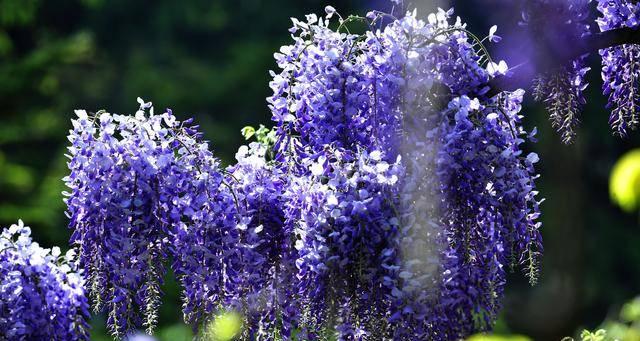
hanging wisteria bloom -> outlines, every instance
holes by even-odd
[[[513,71],[504,61],[493,60],[484,44],[500,42],[494,25],[486,37],[475,36],[453,12],[440,9],[421,20],[415,10],[398,17],[374,10],[363,16],[343,17],[329,5],[322,16],[310,14],[302,20],[294,19],[290,32],[293,41],[274,54],[279,70],[270,72],[272,95],[266,99],[275,127],[243,130],[245,137],[258,140],[238,149],[234,164],[222,166],[193,120],[179,121],[170,110],[156,114],[152,105],[138,98],[139,108],[132,116],[77,110],[69,136],[66,203],[74,250],[62,258],[59,249],[41,249],[21,222],[2,231],[0,238],[0,340],[87,340],[88,295],[95,311],[106,313],[108,329],[116,339],[134,338],[142,327],[151,335],[157,323],[163,278],[170,267],[181,286],[183,319],[201,338],[218,337],[219,325],[231,320],[233,337],[243,340],[460,340],[473,333],[490,329],[500,310],[508,268],[521,268],[532,284],[537,281],[539,258],[542,252],[535,168],[539,156],[524,151],[525,142],[535,142],[535,129],[527,132],[522,123],[523,90],[506,91],[494,85]],[[564,142],[572,142],[584,98],[586,67],[586,49],[566,49],[574,41],[604,34],[589,32],[589,0],[538,0],[526,2],[523,22],[542,44],[534,60],[540,73],[533,94],[547,105],[553,126],[558,129]],[[640,45],[626,44],[602,49],[604,89],[612,110],[610,122],[617,134],[623,135],[640,124]],[[598,0],[600,31],[639,27],[640,2],[631,0]],[[393,1],[395,10],[404,8],[404,1]]]
[[[73,231],[72,242],[79,245],[81,265],[85,268],[89,291],[96,311],[108,311],[108,324],[113,336],[124,337],[143,325],[151,332],[155,326],[160,298],[160,287],[168,252],[173,255],[173,268],[184,288],[184,320],[197,326],[205,313],[213,312],[224,297],[225,278],[234,277],[225,274],[223,261],[233,263],[233,248],[238,239],[234,232],[236,221],[234,199],[218,190],[223,182],[218,163],[197,131],[188,121],[178,122],[169,110],[161,115],[155,115],[150,103],[140,102],[140,109],[134,116],[114,115],[104,112],[91,115],[79,110],[70,135],[70,175],[65,179],[71,191],[66,200]]]
[[[170,110],[160,115],[155,115],[150,103],[139,100],[140,108],[134,116],[118,115],[102,112],[94,114],[78,111],[70,137],[70,175],[65,179],[70,189],[66,201],[73,231],[72,242],[79,247],[81,265],[87,270],[85,275],[95,310],[108,312],[108,325],[113,336],[122,338],[145,326],[150,334],[156,324],[162,278],[165,273],[164,264],[171,256],[172,268],[183,288],[183,311],[185,321],[199,331],[221,308],[239,310],[263,329],[256,328],[253,333],[274,332],[276,312],[279,320],[293,314],[282,288],[287,288],[295,258],[287,255],[291,248],[283,231],[282,195],[285,177],[266,166],[265,147],[253,146],[249,155],[241,149],[238,155],[238,164],[226,170],[222,169],[198,131],[189,121],[178,122]],[[290,323],[278,323],[278,333],[291,333]],[[250,317],[257,311],[266,312],[272,315]]]
[[[523,23],[529,30],[538,52],[534,60],[537,68],[542,70],[533,83],[533,93],[536,100],[543,102],[549,113],[552,126],[559,132],[564,143],[570,143],[574,140],[581,110],[586,101],[583,93],[588,84],[584,78],[590,69],[586,62],[588,55],[572,56],[572,50],[567,47],[590,35],[590,27],[588,23],[590,18],[589,4],[591,0],[536,0],[526,2],[523,12]]]
[[[611,110],[609,122],[616,135],[626,136],[629,129],[636,129],[640,124],[640,45],[634,44],[625,44],[599,50],[602,57],[602,77],[604,82],[603,87],[604,94],[608,96],[607,108]],[[624,27],[637,28],[640,24],[640,2],[628,0],[598,0],[598,9],[602,15],[597,21],[601,32]]]
[[[237,163],[227,169],[231,190],[238,204],[238,225],[239,241],[236,247],[241,253],[239,271],[233,280],[233,287],[235,310],[241,312],[245,317],[247,326],[244,337],[248,339],[268,340],[280,337],[288,339],[293,331],[297,314],[295,298],[297,294],[295,290],[295,263],[297,256],[294,247],[294,235],[285,223],[285,198],[284,194],[290,179],[267,158],[267,145],[254,142],[247,146],[240,147],[236,155]]]
[[[175,140],[171,143],[175,157],[172,161],[170,170],[164,175],[162,185],[165,189],[171,228],[169,240],[173,243],[170,249],[173,260],[172,267],[183,287],[183,310],[185,321],[197,330],[222,308],[237,304],[238,293],[237,286],[240,280],[238,274],[242,272],[242,251],[240,247],[238,200],[223,177],[219,162],[213,155],[206,142],[202,140],[195,127],[184,127],[184,123],[174,123],[176,130]]]
[[[69,163],[70,175],[64,179],[71,190],[67,195],[66,201],[73,231],[71,243],[77,245],[80,256],[80,264],[85,271],[88,289],[96,311],[106,311],[108,315],[108,324],[113,336],[122,337],[133,331],[143,323],[151,330],[155,322],[159,300],[159,286],[164,271],[162,261],[166,253],[167,231],[176,218],[171,216],[170,197],[165,191],[177,191],[180,187],[163,185],[163,175],[177,176],[170,169],[174,158],[173,131],[163,126],[163,120],[170,126],[176,120],[169,114],[147,117],[144,111],[150,105],[141,101],[141,107],[135,116],[112,115],[103,111],[91,116],[84,111],[76,111],[77,119],[73,120],[74,129],[70,132]]]
[[[36,242],[32,241],[30,228],[20,222],[2,230],[0,234],[0,340],[89,340],[88,323],[89,316],[88,305],[83,286],[84,282],[77,269],[74,249],[63,255],[58,247],[43,249]]]
[[[73,236],[96,310],[108,312],[108,325],[113,335],[122,338],[144,325],[150,333],[155,325],[165,261],[169,261],[183,288],[183,318],[198,332],[206,332],[206,327],[222,310],[241,315],[245,328],[241,340],[307,339],[371,340],[460,339],[476,331],[490,329],[499,309],[505,278],[505,267],[523,266],[531,281],[535,283],[541,246],[535,185],[537,155],[522,153],[523,142],[534,137],[522,127],[520,111],[523,91],[490,93],[490,81],[509,72],[505,61],[493,62],[480,38],[470,33],[460,19],[452,20],[453,11],[440,10],[421,21],[413,11],[383,27],[379,24],[390,15],[374,11],[363,17],[343,18],[330,6],[325,16],[307,15],[304,21],[293,19],[293,43],[274,55],[281,71],[272,73],[272,95],[267,99],[276,125],[271,133],[259,130],[258,141],[239,148],[235,164],[223,168],[191,122],[178,122],[170,111],[156,116],[150,104],[140,100],[140,109],[132,116],[78,112],[71,135],[67,202]],[[370,29],[360,34],[351,33],[348,26],[354,21],[365,22]],[[499,41],[492,27],[488,40]]]
[[[493,76],[506,73],[506,64],[493,62],[475,36],[469,34],[459,19],[452,25],[448,22],[453,11],[440,11],[421,22],[413,12],[383,28],[360,35],[340,31],[348,20],[367,20],[372,27],[385,15],[374,11],[365,18],[340,19],[337,31],[329,28],[332,9],[326,18],[308,15],[305,22],[294,20],[294,45],[284,47],[275,55],[282,72],[273,74],[273,96],[268,99],[277,125],[276,159],[284,171],[295,175],[288,190],[287,221],[295,225],[300,302],[300,325],[304,339],[317,339],[334,333],[339,339],[456,339],[490,326],[496,315],[505,279],[504,266],[524,264],[533,283],[536,278],[536,264],[541,248],[533,165],[538,160],[536,155],[523,156],[520,145],[528,135],[521,126],[519,113],[522,91],[487,97],[488,83]]]

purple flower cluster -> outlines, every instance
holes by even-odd
[[[278,336],[287,339],[291,336],[297,314],[295,299],[296,292],[293,284],[295,280],[295,264],[296,256],[293,235],[285,223],[285,193],[289,180],[272,162],[267,162],[267,146],[255,142],[247,146],[240,147],[236,155],[237,163],[229,167],[227,171],[230,187],[238,202],[238,222],[236,226],[240,237],[235,248],[241,252],[240,263],[236,268],[240,270],[234,277],[228,279],[233,281],[234,309],[245,316],[247,324],[244,336],[248,339],[270,340]]]
[[[210,151],[207,143],[202,141],[194,127],[178,129],[173,147],[176,157],[172,164],[172,168],[162,175],[168,180],[162,184],[166,190],[172,192],[166,196],[170,202],[169,207],[173,221],[169,233],[169,239],[173,244],[170,250],[173,260],[172,268],[183,288],[183,310],[185,322],[197,327],[208,321],[212,314],[232,301],[234,294],[230,287],[237,276],[240,253],[237,247],[239,239],[237,209],[238,202],[228,188],[229,184],[224,178],[219,162]]]
[[[486,96],[488,80],[507,71],[504,62],[495,63],[478,47],[479,41],[467,32],[459,18],[452,26],[449,22],[452,11],[440,11],[421,21],[412,12],[382,29],[358,35],[340,31],[347,19],[340,18],[338,30],[329,29],[332,10],[326,19],[308,15],[305,22],[294,20],[294,44],[283,48],[275,56],[281,69],[270,84],[275,94],[268,99],[277,127],[276,159],[283,172],[294,175],[288,188],[287,224],[292,224],[296,238],[299,324],[305,339],[317,339],[332,333],[342,340],[385,339],[405,340],[426,338],[455,339],[489,327],[496,315],[505,278],[503,266],[523,264],[533,283],[536,277],[537,259],[541,251],[536,193],[534,186],[536,155],[522,156],[521,145],[529,136],[522,128],[519,115],[522,92],[503,93],[491,98]],[[383,14],[372,12],[364,20],[373,27]]]
[[[88,325],[89,314],[87,300],[84,295],[83,280],[77,271],[75,253],[72,249],[62,256],[59,248],[44,249],[31,239],[31,230],[20,222],[2,230],[0,234],[0,339],[7,340],[89,340]]]
[[[600,50],[602,62],[603,93],[608,96],[608,103],[607,108],[611,110],[609,122],[616,135],[626,136],[629,129],[636,129],[640,124],[640,46],[633,44],[627,44],[607,48]],[[598,0],[598,9],[602,15],[597,21],[601,31],[607,31],[613,29],[625,27],[636,28],[640,23],[640,3],[628,0]]]
[[[309,171],[302,174],[290,187],[288,196],[293,198],[296,208],[287,213],[294,215],[287,218],[295,223],[296,248],[298,252],[297,267],[298,290],[302,304],[300,322],[306,339],[315,339],[321,336],[318,332],[335,328],[343,339],[360,339],[366,335],[375,339],[387,335],[386,319],[390,305],[390,287],[384,283],[392,279],[397,264],[395,243],[400,228],[393,201],[397,194],[397,185],[403,172],[400,162],[387,163],[379,151],[356,153],[334,149],[322,154],[314,161],[309,161]]]
[[[78,118],[73,121],[74,129],[70,132],[69,163],[70,174],[65,179],[70,191],[66,199],[73,234],[71,242],[77,245],[80,253],[80,264],[86,271],[88,290],[96,311],[107,311],[109,329],[115,337],[124,337],[143,324],[151,332],[155,326],[160,298],[160,285],[165,272],[164,263],[169,253],[173,254],[173,268],[185,288],[185,320],[192,323],[199,318],[202,311],[211,311],[207,298],[217,298],[222,290],[224,265],[220,261],[221,253],[231,249],[237,240],[233,233],[227,233],[225,229],[234,229],[235,220],[233,200],[218,190],[223,181],[218,162],[212,155],[206,143],[200,141],[200,132],[187,121],[179,123],[169,110],[161,115],[154,115],[152,105],[139,100],[141,106],[134,116],[114,115],[105,112],[89,115],[83,111],[76,111]]]
[[[281,72],[272,72],[272,95],[267,99],[276,125],[273,132],[259,131],[258,142],[239,148],[235,163],[223,169],[191,122],[179,122],[169,111],[157,116],[150,104],[140,100],[140,109],[132,116],[79,112],[70,135],[67,206],[76,245],[95,309],[109,313],[109,330],[121,339],[143,325],[152,332],[161,295],[159,290],[167,259],[183,287],[183,319],[201,332],[219,310],[234,310],[244,317],[243,339],[293,339],[317,340],[332,336],[340,340],[419,339],[453,340],[490,327],[497,315],[505,279],[504,267],[521,265],[535,283],[538,257],[541,252],[534,168],[536,154],[523,155],[522,143],[534,137],[523,129],[520,115],[522,91],[489,95],[489,80],[508,71],[506,63],[492,61],[480,39],[469,32],[459,18],[451,24],[453,11],[439,11],[421,21],[413,11],[385,26],[380,24],[389,15],[373,11],[366,16],[343,18],[330,6],[323,17],[309,15],[302,21],[293,19],[292,45],[282,47],[275,57]],[[365,22],[370,29],[360,35],[349,32],[351,21]],[[498,41],[492,28],[488,40]]]
[[[284,231],[283,193],[286,178],[266,163],[264,146],[253,144],[250,151],[244,146],[238,153],[238,163],[226,170],[222,168],[197,129],[189,121],[179,122],[170,111],[155,116],[152,105],[139,100],[141,107],[134,116],[114,115],[104,112],[90,115],[79,110],[69,137],[71,142],[69,167],[72,172],[64,179],[70,189],[66,201],[73,231],[72,243],[77,244],[95,311],[107,311],[110,332],[121,339],[143,326],[151,333],[156,323],[161,294],[160,288],[167,260],[172,259],[172,268],[183,288],[183,311],[185,321],[198,330],[223,308],[231,308],[243,313],[250,324],[261,327],[250,330],[254,334],[271,332],[275,320],[283,321],[283,328],[288,334],[292,330],[286,318],[293,315],[287,296],[294,258],[286,255],[292,248]],[[270,316],[261,316],[260,312],[269,312]]]
[[[455,98],[448,106],[453,119],[442,123],[443,146],[437,156],[438,170],[443,199],[443,218],[449,225],[446,229],[448,245],[445,251],[444,268],[448,270],[444,275],[443,295],[455,304],[445,304],[443,313],[453,321],[466,321],[458,327],[468,333],[481,326],[488,327],[500,306],[499,300],[505,280],[505,266],[523,265],[532,284],[537,280],[537,258],[542,250],[538,218],[539,214],[534,181],[537,176],[533,167],[539,159],[535,153],[524,156],[520,147],[528,135],[521,127],[519,113],[523,92],[518,91],[513,93],[504,93],[483,105],[466,97]],[[474,311],[478,307],[482,307],[482,311]]]
[[[77,119],[73,120],[74,129],[70,132],[69,163],[70,174],[65,179],[71,193],[65,193],[73,236],[70,241],[79,248],[81,266],[85,271],[88,289],[96,311],[106,311],[108,315],[108,325],[113,335],[121,337],[133,331],[136,326],[142,323],[141,316],[145,316],[145,323],[150,329],[155,322],[160,293],[159,286],[164,271],[162,261],[167,250],[166,231],[172,222],[169,198],[165,190],[179,190],[176,186],[164,186],[164,174],[169,174],[175,156],[171,138],[174,134],[163,125],[163,119],[169,126],[175,119],[169,115],[146,117],[144,110],[151,105],[141,101],[141,107],[135,116],[112,115],[103,111],[91,116],[84,111],[76,111]]]
[[[575,130],[579,122],[579,115],[585,102],[583,93],[587,86],[585,77],[590,68],[585,65],[588,54],[575,57],[576,50],[566,46],[578,46],[576,51],[583,51],[586,45],[574,43],[591,35],[589,22],[590,18],[589,4],[592,0],[573,0],[569,1],[551,0],[537,0],[526,3],[523,13],[523,23],[530,28],[539,55],[534,56],[537,69],[550,70],[538,75],[533,84],[533,92],[535,99],[544,103],[549,112],[552,125],[560,132],[563,142],[571,143],[576,135]],[[603,93],[608,96],[607,108],[611,110],[609,123],[615,134],[624,137],[629,131],[637,128],[640,123],[639,112],[640,106],[640,47],[635,44],[614,45],[602,49],[598,52],[602,58]],[[597,7],[601,14],[596,20],[601,32],[623,28],[638,28],[640,14],[640,4],[632,0],[597,0]]]
[[[591,0],[537,0],[527,2],[523,14],[523,22],[530,30],[534,38],[538,42],[538,47],[542,52],[536,62],[541,69],[547,68],[543,61],[561,62],[566,63],[566,56],[562,53],[576,41],[590,35],[589,14],[589,4]],[[571,143],[576,135],[575,130],[579,122],[579,114],[586,101],[583,93],[589,84],[585,81],[585,75],[591,69],[586,65],[587,53],[560,67],[555,67],[550,71],[538,75],[533,84],[533,92],[535,99],[544,103],[549,113],[552,126],[558,130],[564,143]]]

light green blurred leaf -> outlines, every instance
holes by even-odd
[[[635,149],[625,154],[618,160],[614,166],[610,176],[610,194],[612,201],[620,206],[624,211],[631,212],[637,210],[640,203],[640,149]]]
[[[521,335],[506,335],[486,334],[477,334],[468,338],[467,341],[531,341],[531,339],[525,336]]]
[[[210,322],[205,331],[205,339],[208,341],[229,341],[234,339],[241,331],[243,322],[242,321],[242,316],[234,312],[222,312],[216,316],[214,320]]]
[[[33,171],[29,168],[18,164],[10,163],[5,160],[4,155],[0,153],[0,189],[7,190],[16,191],[21,193],[25,193],[33,189],[35,181]]]
[[[0,29],[0,57],[8,55],[12,50],[13,48],[13,43],[11,39],[8,34],[4,31]]]
[[[620,315],[622,319],[626,322],[631,322],[640,321],[640,298],[637,298],[627,303],[622,307]]]
[[[591,332],[587,330],[583,330],[580,335],[582,341],[603,341],[607,340],[607,333],[604,329],[600,329],[594,332]]]
[[[246,126],[241,129],[241,133],[245,139],[245,140],[249,140],[254,135],[256,131],[254,127],[250,126]]]

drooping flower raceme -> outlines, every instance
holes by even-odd
[[[559,66],[553,64],[551,70],[547,70],[537,76],[533,84],[533,93],[536,100],[544,103],[549,113],[552,126],[558,130],[564,143],[571,143],[576,135],[575,130],[579,122],[579,115],[586,101],[583,94],[588,85],[585,79],[586,74],[590,69],[587,65],[586,61],[588,54],[582,55],[572,60],[566,60],[567,46],[571,46],[574,42],[590,35],[589,14],[589,4],[591,0],[537,0],[527,1],[523,13],[523,22],[529,29],[535,43],[543,43],[537,45],[539,53],[535,61],[538,67],[544,70],[549,68],[544,63],[549,60],[553,63],[564,63]]]
[[[59,247],[44,249],[32,241],[30,228],[20,222],[2,230],[0,234],[0,339],[13,340],[89,340],[88,323],[89,316],[88,305],[83,286],[84,282],[77,270],[75,253],[72,249],[62,256]]]
[[[104,112],[91,115],[79,110],[69,137],[71,142],[69,167],[72,173],[64,179],[70,189],[66,201],[73,231],[71,242],[78,245],[81,265],[86,271],[88,289],[96,310],[108,312],[108,324],[113,336],[124,337],[144,325],[150,333],[155,325],[160,298],[160,285],[165,272],[164,263],[169,253],[173,254],[173,267],[185,289],[184,320],[195,324],[203,313],[214,309],[208,298],[222,297],[224,266],[220,259],[236,242],[235,234],[226,232],[235,227],[233,199],[220,194],[219,188],[222,182],[218,162],[208,149],[208,145],[200,140],[200,132],[187,121],[179,123],[169,110],[161,115],[155,115],[150,104],[140,100],[141,106],[134,116],[114,115]]]
[[[573,0],[569,1],[551,0],[526,1],[523,13],[523,23],[529,28],[538,53],[534,57],[536,65],[543,72],[533,81],[533,92],[535,99],[544,103],[549,111],[552,124],[560,133],[564,143],[573,142],[576,127],[579,122],[579,115],[585,102],[583,93],[587,85],[585,77],[589,69],[586,65],[587,53],[576,57],[576,53],[590,49],[589,41],[574,43],[592,37],[589,24],[590,16],[589,6],[590,0]],[[602,60],[603,93],[608,96],[607,108],[611,110],[609,122],[614,134],[622,137],[626,136],[629,130],[637,128],[640,123],[638,116],[639,90],[640,49],[637,44],[620,44],[614,40],[612,46],[598,50]],[[595,20],[601,32],[625,28],[637,29],[640,15],[640,4],[632,0],[597,0],[597,7],[601,16]],[[593,42],[597,45],[600,38],[596,37]]]
[[[537,160],[536,155],[522,156],[521,145],[527,135],[521,125],[519,113],[523,92],[505,93],[490,98],[486,96],[488,80],[505,69],[477,50],[475,37],[469,35],[460,20],[452,25],[448,23],[451,12],[440,11],[421,22],[413,12],[380,30],[357,35],[331,30],[326,19],[307,15],[306,22],[294,21],[294,45],[284,47],[275,55],[282,72],[273,74],[271,86],[275,94],[268,99],[277,125],[277,159],[284,172],[296,175],[288,189],[287,221],[295,225],[300,301],[300,323],[305,339],[316,339],[336,332],[339,339],[456,339],[489,326],[496,314],[505,278],[503,266],[523,264],[534,282],[537,257],[541,251],[533,165]],[[382,14],[375,12],[368,16],[372,27]]]
[[[505,267],[523,264],[531,281],[536,282],[537,270],[536,259],[541,250],[538,217],[538,202],[535,197],[533,164],[538,161],[536,154],[521,155],[520,145],[526,135],[520,126],[518,114],[523,92],[504,93],[495,102],[480,106],[464,97],[453,100],[449,106],[455,121],[443,123],[443,146],[438,155],[439,173],[444,205],[443,212],[445,221],[452,225],[447,232],[449,242],[445,260],[445,269],[456,269],[445,276],[444,295],[459,300],[454,309],[448,310],[447,315],[469,323],[460,327],[471,333],[477,325],[490,324],[500,305],[496,297],[500,297],[505,279]],[[472,314],[474,307],[483,307],[484,311],[480,316]],[[493,292],[495,296],[484,294]]]
[[[173,144],[176,157],[172,164],[172,168],[163,176],[168,208],[172,220],[169,239],[172,244],[170,251],[173,258],[172,267],[183,288],[183,310],[185,321],[198,329],[222,307],[232,303],[234,296],[234,285],[237,274],[241,271],[238,229],[237,201],[228,189],[228,183],[224,180],[219,163],[210,150],[207,143],[201,140],[197,131],[192,128],[178,130]]]
[[[227,172],[231,190],[237,201],[238,230],[239,238],[236,248],[241,253],[239,271],[232,280],[235,306],[235,310],[245,316],[247,325],[244,336],[249,339],[272,339],[278,336],[289,338],[294,328],[297,311],[295,300],[297,293],[295,289],[295,263],[297,256],[294,247],[294,235],[285,222],[285,211],[286,199],[284,194],[289,182],[288,177],[271,161],[267,160],[267,147],[263,144],[254,142],[247,146],[240,147],[236,155],[237,163],[228,168]]]
[[[170,111],[156,116],[150,104],[140,101],[141,106],[134,116],[79,112],[71,134],[67,202],[73,236],[95,306],[109,313],[108,325],[115,336],[124,337],[142,325],[152,330],[160,297],[159,287],[168,258],[182,286],[184,319],[199,332],[222,310],[231,310],[243,317],[242,339],[298,339],[313,340],[336,336],[339,340],[422,339],[454,340],[490,327],[498,312],[507,266],[522,265],[534,283],[541,246],[533,164],[538,156],[522,152],[522,142],[533,137],[523,129],[520,115],[521,91],[489,95],[489,80],[508,71],[506,63],[492,61],[480,39],[469,32],[459,18],[451,23],[452,11],[439,11],[421,21],[413,11],[383,27],[377,26],[387,15],[377,12],[344,20],[330,7],[325,18],[309,14],[304,21],[294,20],[292,45],[282,47],[275,57],[281,72],[272,72],[273,95],[267,99],[276,125],[266,140],[239,148],[234,164],[223,169],[194,125],[177,121]],[[365,22],[371,29],[361,34],[350,33],[347,26],[354,20]],[[492,28],[489,40],[498,41]]]
[[[333,150],[328,152],[309,164],[310,172],[300,177],[291,186],[288,194],[297,205],[288,214],[295,214],[290,220],[294,221],[298,254],[298,289],[301,296],[301,326],[306,339],[315,339],[335,327],[342,338],[361,338],[366,335],[375,338],[387,335],[387,315],[390,308],[390,287],[383,284],[393,277],[397,263],[394,245],[399,233],[399,219],[394,212],[394,199],[397,195],[397,185],[402,174],[400,162],[388,163],[383,160],[380,152],[350,154],[346,151]]]
[[[155,326],[165,263],[171,258],[172,268],[183,288],[183,311],[185,321],[199,331],[222,308],[237,310],[249,317],[257,311],[269,312],[270,316],[257,316],[250,322],[270,330],[255,329],[253,333],[264,333],[273,331],[275,321],[293,317],[285,291],[295,259],[285,254],[291,249],[283,231],[282,192],[286,178],[276,173],[265,162],[265,148],[252,148],[251,157],[240,151],[238,164],[225,171],[197,130],[189,121],[179,122],[169,110],[156,116],[151,105],[140,100],[141,107],[134,116],[114,115],[104,112],[90,115],[79,110],[70,137],[70,175],[65,179],[70,190],[66,199],[73,232],[72,242],[79,246],[81,265],[85,268],[89,291],[96,311],[107,311],[109,318],[107,322],[113,335],[122,339],[144,325],[150,334]],[[292,332],[290,322],[280,332]]]
[[[70,175],[64,179],[71,191],[67,195],[66,201],[73,231],[71,242],[77,245],[80,253],[80,264],[85,270],[88,289],[96,311],[107,311],[110,331],[116,336],[123,337],[142,324],[142,315],[146,319],[145,324],[150,327],[154,324],[159,298],[159,285],[164,272],[162,261],[166,252],[166,237],[170,222],[169,211],[163,205],[162,190],[175,188],[162,186],[161,176],[169,172],[174,156],[174,151],[169,139],[171,135],[162,125],[163,120],[170,122],[175,119],[168,115],[146,117],[144,111],[149,105],[141,102],[141,109],[133,116],[112,115],[103,111],[91,117],[85,111],[75,111],[78,117],[73,121],[74,129],[70,132],[69,163]]]
[[[603,87],[604,94],[608,96],[607,108],[611,110],[609,122],[616,135],[626,136],[629,129],[636,129],[640,124],[640,46],[636,44],[626,44],[599,50],[602,58],[602,77],[604,82]],[[597,21],[601,31],[607,31],[613,29],[626,27],[635,28],[640,25],[640,2],[627,0],[598,0],[598,9],[602,15]]]

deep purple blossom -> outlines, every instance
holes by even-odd
[[[626,136],[629,129],[636,129],[640,123],[640,46],[633,44],[627,44],[601,49],[602,63],[603,93],[608,96],[607,108],[611,110],[609,122],[616,135]],[[640,2],[626,0],[599,0],[598,9],[602,15],[597,21],[601,31],[607,31],[613,29],[625,27],[635,28],[639,26],[640,14]]]
[[[523,264],[531,281],[535,283],[537,276],[536,258],[541,251],[538,217],[538,205],[534,183],[536,176],[532,166],[537,160],[535,153],[523,157],[520,145],[526,136],[520,125],[519,111],[523,92],[504,93],[492,102],[482,106],[465,97],[454,99],[448,107],[454,119],[443,123],[443,147],[438,156],[438,172],[442,188],[444,221],[448,223],[447,236],[449,242],[445,260],[445,268],[450,270],[442,289],[452,301],[444,304],[444,313],[455,320],[468,321],[468,325],[460,324],[461,329],[471,332],[478,327],[487,328],[499,310],[500,302],[495,298],[500,296],[505,282],[505,267]],[[473,312],[475,307],[483,307],[481,312]]]
[[[216,299],[223,296],[223,265],[218,259],[233,246],[238,237],[226,231],[235,229],[234,201],[219,190],[222,182],[218,161],[212,155],[197,129],[188,122],[180,122],[168,111],[160,115],[154,115],[152,105],[139,100],[141,106],[134,116],[114,115],[104,112],[90,115],[83,111],[77,111],[78,118],[73,121],[74,127],[70,134],[70,175],[64,179],[71,191],[67,195],[66,201],[73,231],[71,242],[78,245],[81,265],[86,270],[85,275],[95,311],[107,311],[109,328],[114,336],[123,337],[144,325],[150,333],[155,326],[160,298],[160,285],[165,272],[164,264],[170,252],[173,256],[173,268],[185,289],[184,320],[195,324],[202,316],[215,308],[208,298]]]
[[[289,218],[295,221],[297,238],[299,291],[303,304],[300,324],[307,338],[314,339],[319,337],[318,331],[337,328],[342,338],[352,338],[362,332],[373,338],[383,338],[388,332],[386,317],[390,306],[391,287],[384,285],[385,277],[392,277],[397,264],[393,244],[397,239],[399,228],[399,218],[395,217],[394,203],[402,170],[399,162],[387,163],[379,152],[352,155],[346,151],[329,151],[309,164],[309,173],[296,179],[290,187],[288,195],[297,206],[288,213],[297,215]]]
[[[529,30],[536,47],[537,55],[533,57],[537,68],[544,71],[537,75],[533,85],[533,93],[536,100],[543,102],[549,113],[552,126],[559,132],[564,143],[571,143],[576,135],[575,130],[579,122],[580,113],[586,101],[583,93],[588,85],[585,79],[585,74],[591,69],[586,65],[587,53],[570,61],[567,54],[572,52],[566,46],[573,46],[574,42],[591,35],[589,21],[590,17],[589,4],[591,0],[538,0],[526,2],[523,14],[523,23]]]
[[[343,18],[332,8],[327,8],[325,18],[307,14],[304,21],[293,19],[293,43],[274,55],[281,71],[272,73],[272,95],[267,99],[276,125],[269,137],[239,148],[234,165],[223,168],[191,122],[178,122],[170,111],[156,116],[150,103],[142,102],[134,117],[79,111],[71,135],[67,201],[73,237],[95,306],[109,313],[108,325],[114,335],[122,338],[144,324],[151,332],[160,298],[159,287],[168,258],[182,286],[184,319],[198,332],[222,309],[240,312],[246,326],[243,339],[289,339],[295,329],[302,339],[377,340],[458,339],[491,326],[499,309],[505,278],[505,267],[522,265],[534,283],[541,246],[535,185],[535,154],[523,155],[522,142],[533,137],[523,129],[520,115],[522,91],[488,94],[490,79],[510,72],[505,61],[493,61],[479,38],[469,32],[459,18],[452,20],[453,10],[437,12],[420,21],[414,11],[382,27],[383,13],[372,12],[365,18]],[[372,29],[362,34],[351,34],[347,27],[352,20],[365,21]],[[499,40],[491,28],[488,40]]]
[[[71,242],[78,246],[81,266],[85,271],[88,289],[96,311],[106,311],[108,315],[108,325],[113,335],[123,337],[144,323],[151,331],[155,322],[160,295],[159,288],[164,271],[162,262],[166,253],[167,233],[171,222],[164,197],[163,175],[168,173],[175,156],[171,138],[173,134],[164,124],[170,125],[176,119],[168,114],[147,117],[145,112],[151,104],[140,101],[141,107],[135,116],[112,115],[105,112],[89,115],[83,111],[76,111],[78,118],[73,121],[74,129],[70,132],[69,163],[70,175],[64,179],[71,191],[67,195],[66,201],[73,231]]]
[[[150,103],[141,102],[141,106],[134,116],[114,115],[104,112],[90,115],[79,110],[70,137],[70,175],[65,179],[70,190],[66,199],[73,232],[72,243],[79,245],[81,265],[87,270],[85,274],[95,309],[109,313],[108,325],[113,335],[122,338],[144,326],[150,334],[155,326],[165,262],[171,257],[173,270],[183,288],[183,318],[197,330],[210,321],[222,307],[241,311],[252,325],[262,325],[251,332],[267,333],[277,329],[283,336],[291,333],[295,310],[288,299],[292,287],[289,283],[295,258],[286,254],[292,250],[291,234],[283,232],[284,220],[282,194],[287,178],[266,164],[265,147],[253,146],[250,154],[244,146],[238,154],[238,164],[226,170],[222,168],[197,129],[187,121],[179,122],[170,111],[155,116]]]
[[[20,222],[2,230],[0,234],[0,338],[10,340],[89,340],[88,323],[89,316],[87,299],[85,296],[84,281],[78,272],[74,249],[63,255],[58,247],[43,249],[37,243],[32,241],[30,228],[25,226]]]
[[[175,167],[168,175],[164,186],[173,190],[168,196],[174,206],[170,208],[172,217],[175,221],[172,231],[172,248],[173,262],[172,267],[183,287],[183,310],[185,321],[197,328],[212,317],[222,306],[231,303],[233,298],[233,284],[237,274],[240,270],[238,262],[240,255],[236,247],[239,240],[239,235],[236,226],[238,222],[237,211],[237,202],[228,189],[218,161],[209,150],[207,143],[201,141],[195,136],[181,134],[179,140],[175,143],[178,156]]]
[[[245,316],[248,326],[245,330],[245,336],[251,339],[272,340],[278,336],[289,339],[295,325],[297,316],[295,282],[295,262],[296,258],[294,236],[285,223],[285,192],[289,180],[282,170],[266,160],[267,146],[255,142],[247,146],[241,146],[236,154],[237,163],[227,169],[227,177],[232,192],[238,203],[237,211],[239,240],[236,247],[241,253],[239,271],[234,280],[234,308]]]
[[[378,31],[361,36],[330,30],[326,21],[314,17],[306,22],[294,21],[294,43],[275,55],[282,72],[272,74],[274,95],[268,99],[277,125],[277,159],[283,171],[293,175],[288,190],[287,222],[295,225],[300,302],[300,326],[306,339],[316,339],[335,332],[340,340],[393,338],[400,340],[431,337],[453,340],[489,327],[496,316],[505,279],[503,267],[523,264],[533,283],[536,277],[536,262],[541,249],[533,165],[536,155],[522,156],[521,145],[528,134],[523,130],[519,115],[522,92],[504,93],[489,99],[486,95],[490,78],[507,72],[506,63],[494,63],[460,21],[450,24],[451,11],[440,11],[421,21],[412,12]],[[379,14],[368,17],[374,24]]]

